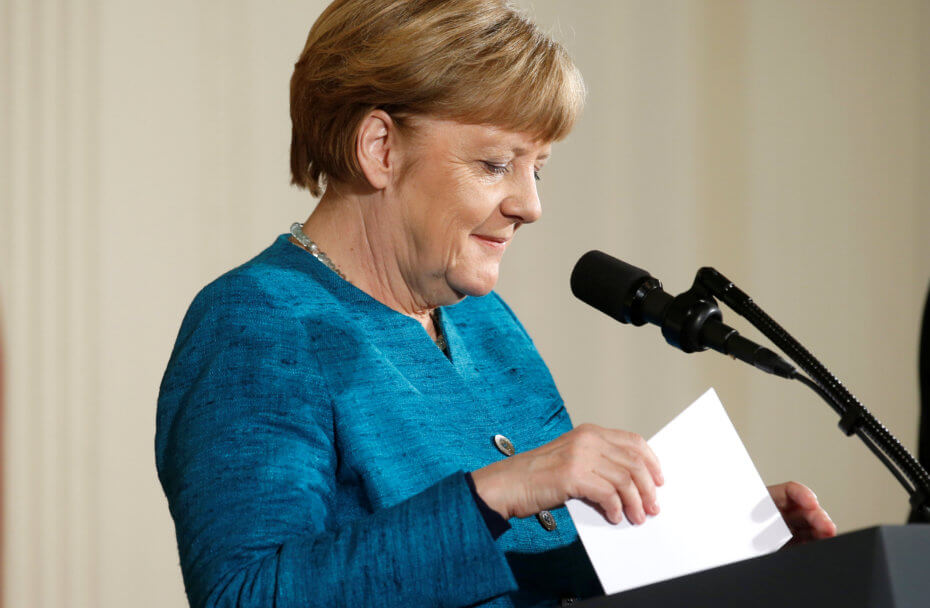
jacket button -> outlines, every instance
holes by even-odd
[[[493,437],[494,443],[498,450],[506,456],[513,456],[515,453],[515,448],[511,441],[503,435],[498,434]]]
[[[576,605],[577,598],[573,597],[562,597],[560,600],[560,608],[565,608],[570,607]]]
[[[537,514],[537,518],[544,529],[551,532],[557,528],[557,524],[554,518],[551,513],[547,510],[543,510]]]

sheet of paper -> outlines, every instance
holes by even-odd
[[[791,535],[727,415],[715,391],[711,388],[648,441],[660,462],[666,483],[656,493],[661,512],[638,527],[625,521],[615,525],[607,521],[596,508],[584,501],[572,499],[566,505],[605,592],[610,594],[769,553],[786,544]]]

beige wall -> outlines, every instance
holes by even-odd
[[[798,479],[813,485],[843,530],[904,519],[905,495],[858,442],[841,437],[833,413],[805,390],[712,354],[686,356],[663,344],[656,329],[623,327],[574,300],[567,290],[569,270],[581,252],[597,247],[650,270],[676,293],[688,287],[698,266],[712,264],[735,281],[826,362],[909,447],[915,442],[917,322],[930,271],[930,77],[927,72],[930,4],[920,1],[535,1],[535,15],[569,46],[591,91],[585,116],[569,140],[557,146],[541,186],[545,214],[508,253],[499,287],[533,335],[577,421],[594,421],[650,434],[710,384],[718,389],[759,468],[768,480]],[[313,207],[309,197],[287,186],[287,84],[290,70],[322,2],[130,2],[111,0],[0,0],[0,299],[9,366],[2,463],[5,468],[3,598],[7,607],[184,605],[171,519],[155,478],[152,449],[156,389],[182,315],[199,286],[258,251]],[[750,336],[758,335],[726,311],[726,319]]]

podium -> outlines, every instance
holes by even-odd
[[[865,529],[824,540],[784,549],[778,552],[611,595],[587,600],[576,604],[581,608],[662,608],[675,606],[729,608],[796,608],[841,606],[845,608],[930,608],[930,525],[915,524],[907,526],[884,526]]]

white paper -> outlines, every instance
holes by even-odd
[[[791,535],[727,415],[715,391],[711,388],[648,441],[660,462],[665,482],[656,492],[661,512],[637,527],[625,521],[615,525],[607,521],[596,508],[581,500],[571,499],[566,505],[605,592],[610,594],[773,552],[785,544]]]

